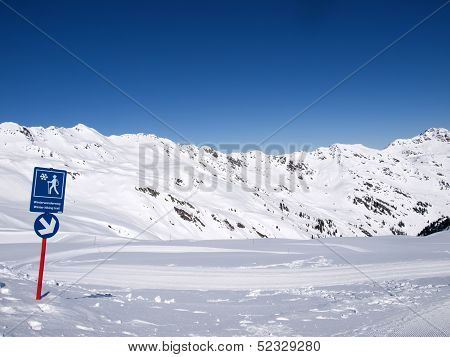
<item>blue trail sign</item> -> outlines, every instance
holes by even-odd
[[[31,212],[62,213],[64,208],[65,189],[67,172],[63,170],[59,170],[35,167],[34,172],[31,196],[30,207]]]

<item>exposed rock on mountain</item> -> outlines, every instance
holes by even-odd
[[[447,230],[450,228],[450,217],[443,217],[426,226],[418,235],[421,236],[427,236],[431,234]]]

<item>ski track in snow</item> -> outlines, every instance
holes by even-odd
[[[83,284],[123,287],[126,275],[126,286],[132,288],[146,288],[179,290],[200,289],[228,290],[269,289],[286,289],[299,288],[311,286],[315,287],[324,286],[362,283],[371,280],[382,281],[394,277],[398,279],[404,279],[449,276],[450,268],[450,260],[444,261],[426,261],[379,264],[315,268],[306,268],[299,271],[294,271],[287,269],[262,269],[257,271],[248,269],[171,267],[162,267],[123,265],[103,265],[96,269],[95,274],[90,274],[83,278]],[[47,279],[56,280],[75,281],[81,275],[90,271],[94,266],[88,265],[82,270],[76,272],[69,266],[57,267],[53,264],[46,273]]]
[[[38,262],[35,258],[39,250],[39,240],[33,244],[22,243],[18,234],[16,244],[1,244],[0,256],[0,328],[3,334],[15,336],[182,336],[190,335],[223,336],[295,336],[304,335],[331,336],[440,336],[450,334],[450,261],[446,252],[450,250],[450,231],[425,238],[403,237],[384,237],[367,239],[349,238],[332,238],[321,241],[299,241],[276,239],[252,241],[219,241],[131,242],[128,251],[118,253],[78,282],[80,277],[121,246],[107,239],[99,242],[94,250],[89,241],[79,235],[63,241],[49,241],[44,290],[48,294],[38,303],[34,302],[35,284]],[[31,314],[31,318],[10,332],[11,328]],[[354,263],[357,269],[347,264],[339,255]],[[337,255],[323,244],[332,245]]]

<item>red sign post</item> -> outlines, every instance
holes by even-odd
[[[47,239],[42,239],[41,250],[38,279],[37,284],[36,296],[36,300],[40,300],[42,296],[42,285],[44,270],[45,261],[46,247],[46,243]]]

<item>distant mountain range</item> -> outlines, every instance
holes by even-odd
[[[309,152],[299,152],[282,155],[269,155],[256,151],[226,154],[212,148],[178,144],[153,135],[129,134],[118,136],[105,136],[92,129],[80,124],[72,128],[56,128],[27,127],[8,122],[0,124],[0,231],[31,231],[36,214],[28,213],[32,174],[34,166],[49,167],[68,170],[70,177],[67,183],[65,212],[60,218],[62,232],[86,233],[98,236],[115,235],[133,238],[145,230],[137,239],[297,238],[302,239],[336,236],[416,235],[434,222],[445,220],[450,211],[450,136],[447,129],[432,128],[413,138],[396,140],[382,151],[358,145],[337,144]]]

